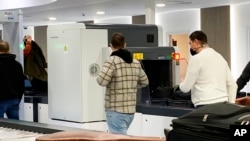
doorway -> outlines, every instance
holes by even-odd
[[[188,45],[189,35],[187,34],[172,34],[170,35],[169,36],[170,46],[177,46],[179,48],[180,56],[180,81],[182,82],[184,80],[186,72],[189,59],[189,43]]]

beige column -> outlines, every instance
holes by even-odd
[[[146,24],[155,24],[155,1],[153,0],[145,0],[145,10],[146,20]]]

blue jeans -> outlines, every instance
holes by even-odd
[[[126,135],[127,133],[127,131],[130,125],[133,120],[134,116],[134,114],[125,114],[117,112],[111,110],[107,110],[106,113],[106,117],[109,130],[109,132],[118,134],[122,134]]]
[[[0,118],[4,118],[4,113],[6,113],[6,116],[10,119],[17,119],[18,121],[19,117],[19,99],[9,99],[11,100],[0,101]]]

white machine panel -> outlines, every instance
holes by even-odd
[[[128,131],[127,132],[128,135],[142,136],[143,135],[143,131],[142,129],[143,125],[141,124],[143,124],[143,120],[142,117],[143,119],[143,114],[141,113],[135,113],[134,116],[134,118],[130,126],[129,127]]]
[[[48,26],[47,36],[48,48],[48,91],[49,113],[49,118],[68,121],[79,122],[88,122],[104,120],[104,100],[103,87],[99,86],[96,81],[96,76],[98,73],[102,63],[102,47],[107,46],[107,30],[103,29],[85,29],[84,24],[68,24],[66,25],[56,25]]]
[[[46,104],[38,103],[38,122],[41,123],[48,123],[48,104]]]
[[[149,115],[144,114],[143,117],[142,129],[143,135],[141,136],[150,136],[161,137],[165,137],[164,133],[164,129],[172,129],[172,127],[170,126],[172,122],[172,120],[176,118],[177,117],[167,117],[163,116]]]
[[[33,103],[24,103],[24,119],[22,120],[29,121],[33,121],[31,122],[35,121],[33,119]]]

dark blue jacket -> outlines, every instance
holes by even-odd
[[[245,67],[242,73],[238,79],[237,80],[238,89],[237,92],[239,92],[243,87],[244,89],[244,87],[250,79],[250,60],[247,65]]]
[[[24,81],[24,77],[22,65],[17,61],[15,60],[16,56],[17,55],[11,54],[0,54],[0,101],[2,101],[12,99],[17,99],[15,98],[21,99],[23,95],[25,88]]]

